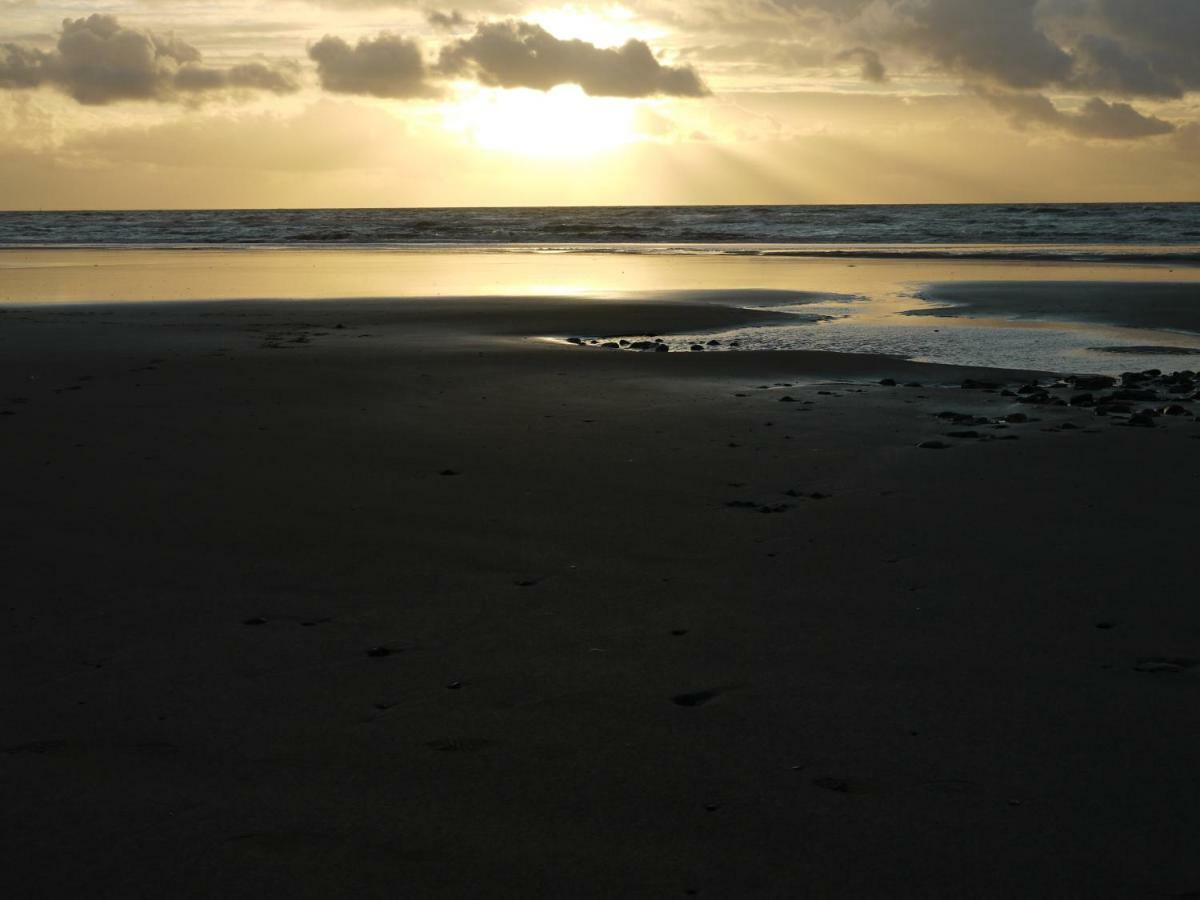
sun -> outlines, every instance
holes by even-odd
[[[486,150],[545,159],[579,159],[603,154],[637,141],[639,137],[635,124],[637,103],[628,99],[590,97],[576,85],[561,85],[545,92],[525,89],[507,90],[480,89],[446,109],[446,127]]]

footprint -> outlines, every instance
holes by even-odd
[[[325,853],[337,848],[341,842],[334,835],[317,832],[257,832],[233,836],[226,841],[227,845],[237,850],[259,857],[303,861],[315,854]]]
[[[495,745],[493,741],[479,738],[450,738],[425,742],[426,746],[435,751],[451,753],[464,753],[481,751]]]
[[[41,756],[60,755],[75,749],[75,744],[66,740],[38,740],[4,747],[2,752],[7,755],[18,756]]]
[[[851,785],[848,779],[841,777],[825,776],[813,779],[812,784],[823,789],[843,794],[850,793],[851,789]]]
[[[720,695],[721,691],[713,689],[679,694],[672,697],[672,702],[679,706],[691,708],[698,707],[706,704],[713,700]]]
[[[1153,674],[1177,674],[1193,668],[1200,664],[1200,660],[1190,658],[1164,657],[1148,657],[1146,658],[1139,658],[1134,666],[1134,671]]]

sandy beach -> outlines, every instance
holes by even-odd
[[[474,269],[469,292],[445,261],[363,262],[359,295],[324,271],[309,278],[264,254],[256,283],[197,254],[157,267],[120,254],[63,260],[69,277],[12,252],[0,258],[0,432],[5,570],[3,787],[6,895],[15,897],[828,898],[1192,897],[1200,890],[1194,738],[1200,650],[1192,522],[1200,499],[1196,378],[1068,382],[1052,374],[915,363],[879,355],[795,351],[691,352],[671,336],[775,322],[784,313],[715,296],[646,296],[651,287],[853,292],[881,264],[808,263],[809,279],[726,261],[686,278],[648,270],[604,281],[622,297],[555,294],[588,260],[560,258],[504,282],[504,259]],[[990,281],[1000,266],[905,263],[895,282]],[[623,336],[670,342],[672,352],[623,352],[562,343]],[[1197,276],[1146,267],[1137,278],[1170,283],[1175,312]],[[976,298],[984,315],[1022,314],[991,294]],[[1076,283],[1080,272],[1060,266],[1051,277]],[[436,290],[420,272],[439,265]]]

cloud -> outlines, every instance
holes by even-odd
[[[838,60],[857,60],[861,68],[861,76],[864,81],[875,83],[882,83],[888,80],[887,70],[880,58],[879,54],[875,51],[865,47],[857,47],[838,54]]]
[[[1091,88],[1128,96],[1175,97],[1200,89],[1200,55],[1196,51],[1197,37],[1200,33],[1200,4],[1192,0],[1157,0],[1152,4],[1127,0],[1091,0],[1090,31],[1078,40],[1076,47],[1079,66],[1076,82]]]
[[[434,96],[438,91],[427,82],[427,68],[419,46],[412,40],[387,32],[382,32],[373,38],[362,38],[353,47],[341,38],[327,35],[309,49],[309,56],[317,63],[320,82],[325,90],[334,93],[367,95],[384,98],[417,98]]]
[[[948,70],[973,78],[986,79],[1012,88],[1037,88],[1067,79],[1073,66],[1071,56],[1046,35],[1035,18],[1036,0],[916,0],[907,4],[897,4],[897,8],[907,13],[907,20],[900,33],[901,40],[931,57]]]
[[[171,35],[166,36],[121,26],[115,17],[96,13],[86,18],[64,20],[55,51],[46,51],[14,43],[0,44],[0,89],[30,89],[45,85],[59,89],[83,105],[100,105],[129,100],[176,101],[187,95],[234,89],[249,89],[284,94],[300,89],[294,64],[249,63],[229,68],[204,67],[199,50]]]
[[[436,28],[448,31],[453,31],[463,28],[469,24],[465,16],[457,10],[452,10],[448,13],[432,10],[427,13],[427,21]]]
[[[455,41],[442,48],[437,70],[447,75],[473,77],[485,85],[546,90],[560,84],[575,83],[592,96],[642,97],[661,95],[684,97],[703,97],[710,93],[696,72],[691,66],[666,66],[659,62],[647,44],[639,40],[630,40],[618,48],[601,48],[581,40],[560,40],[536,24],[513,20],[479,24],[473,36]]]
[[[1049,127],[1085,138],[1112,140],[1131,140],[1168,134],[1176,131],[1176,126],[1159,118],[1142,114],[1127,103],[1117,102],[1110,103],[1100,98],[1092,98],[1077,112],[1064,112],[1046,97],[1040,94],[993,92],[980,92],[992,106],[1009,116],[1013,123],[1021,127],[1033,124]]]

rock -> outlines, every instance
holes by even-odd
[[[1159,410],[1159,413],[1164,416],[1184,416],[1191,415],[1190,411],[1184,407],[1179,405],[1169,405]]]
[[[459,471],[451,469],[445,469],[441,471],[438,474],[444,477],[450,477],[457,476],[461,473]]]
[[[905,387],[910,388],[922,388],[924,384],[915,381],[911,381],[904,384]]]
[[[242,624],[248,626],[259,626],[267,624],[268,619],[261,617],[254,617],[243,620]]]
[[[669,352],[670,349],[668,345],[664,343],[660,343],[656,345],[655,352]]]
[[[920,443],[916,446],[921,449],[940,450],[950,449],[952,446],[941,441],[931,440]]]
[[[879,381],[879,385],[889,387],[893,387],[897,385],[896,380],[891,378],[884,378]]]
[[[1003,417],[1002,421],[1003,421],[1009,424],[1021,424],[1029,422],[1029,417],[1023,413],[1012,413]]]
[[[576,337],[571,337],[567,339],[567,342],[576,345],[580,345],[584,344],[584,340],[580,338]]]
[[[947,433],[947,437],[958,439],[979,439],[982,435],[976,431],[957,431],[953,432]]]
[[[1032,382],[1021,386],[1017,390],[1017,394],[1022,395],[1027,395],[1031,394],[1044,393],[1044,389],[1036,382]]]
[[[1130,416],[1125,424],[1132,427],[1152,428],[1156,427],[1153,418],[1142,413],[1138,413]]]
[[[395,651],[385,646],[379,646],[371,648],[366,651],[366,655],[371,658],[385,658],[391,656]]]
[[[721,341],[713,339],[707,342],[707,346],[713,347],[714,346],[721,346]]]
[[[703,352],[705,348],[701,345],[697,344],[692,344],[689,349],[693,352]]]
[[[972,379],[965,379],[961,385],[962,389],[971,390],[996,390],[1002,386],[998,383]]]
[[[1089,393],[1075,395],[1069,399],[1069,405],[1077,407],[1091,407],[1095,405],[1095,399],[1093,394]]]
[[[618,341],[619,346],[624,347],[629,347],[631,344],[631,342],[625,339],[622,339]]]
[[[1117,379],[1108,376],[1094,375],[1081,375],[1077,376],[1071,376],[1067,380],[1075,389],[1083,391],[1089,391],[1104,390],[1112,387],[1116,385]]]
[[[620,349],[620,345],[616,342],[609,341],[602,344],[600,348],[607,349]]]
[[[1147,389],[1134,389],[1124,388],[1115,392],[1111,395],[1112,399],[1120,401],[1151,401],[1159,399],[1157,392]]]
[[[778,402],[789,403],[793,403],[798,401],[794,398],[789,395],[785,395],[780,398]]]

